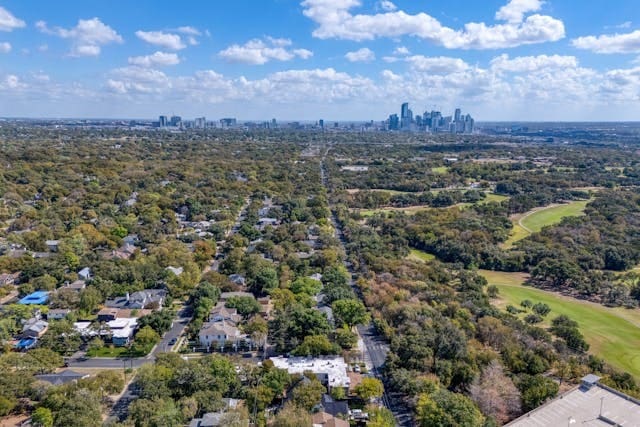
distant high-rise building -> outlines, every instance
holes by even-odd
[[[201,118],[196,118],[194,121],[194,128],[199,129],[205,129],[206,127],[206,118],[204,117],[199,117]]]
[[[167,116],[162,115],[160,116],[159,117],[159,127],[164,128],[162,127],[167,127],[169,122],[168,121]]]
[[[234,118],[224,118],[219,120],[222,128],[226,128],[235,127],[237,123],[237,120]]]
[[[474,129],[475,122],[473,118],[468,114],[465,117],[463,133],[473,133]]]
[[[174,127],[179,127],[182,121],[182,120],[180,116],[175,116],[175,115],[170,118],[170,125]]]
[[[271,122],[271,127],[272,129],[276,129],[278,127],[277,122],[275,118],[273,118]]]
[[[455,110],[454,117],[454,121],[457,123],[461,121],[461,110],[460,108],[456,108]]]
[[[388,129],[391,130],[398,130],[399,128],[399,118],[397,114],[393,114],[389,116],[388,122]]]
[[[403,103],[401,106],[400,127],[404,130],[410,130],[412,122],[413,122],[413,114],[411,110],[408,103]]]
[[[400,118],[404,118],[408,116],[409,108],[409,103],[403,103],[401,106],[401,113]]]
[[[319,127],[322,129],[324,129],[324,121],[325,120],[321,119],[319,121]]]

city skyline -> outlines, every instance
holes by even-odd
[[[254,120],[271,119],[310,121],[319,119],[349,121],[384,120],[391,106],[407,101],[426,110],[449,111],[459,106],[463,111],[474,111],[478,121],[633,121],[640,117],[638,98],[640,90],[640,26],[637,18],[640,6],[630,0],[619,1],[604,8],[588,3],[578,8],[569,0],[521,0],[459,1],[453,9],[442,2],[417,5],[408,0],[283,0],[259,3],[243,0],[222,6],[189,1],[180,4],[143,0],[134,4],[118,0],[88,4],[77,0],[54,3],[37,0],[7,0],[0,2],[0,117],[154,118],[158,110],[179,112],[186,117],[235,117]]]

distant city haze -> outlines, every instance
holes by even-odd
[[[600,4],[570,0],[460,0],[453,6],[445,2],[335,0],[237,1],[224,4],[186,0],[176,6],[149,0],[96,2],[27,0],[6,0],[0,7],[0,117],[156,118],[159,114],[248,120],[347,121],[383,121],[403,102],[409,102],[414,113],[441,112],[445,118],[459,108],[472,114],[475,121],[636,121],[640,116],[640,70],[640,23],[633,20],[640,8],[636,0],[618,0],[608,4],[604,13]]]

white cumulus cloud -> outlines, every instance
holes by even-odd
[[[0,31],[12,32],[12,30],[25,27],[26,25],[24,21],[15,17],[11,12],[0,6]]]
[[[101,46],[113,43],[122,43],[123,39],[116,31],[104,23],[99,18],[95,17],[87,20],[80,19],[75,27],[68,29],[57,27],[51,28],[43,21],[38,21],[35,26],[43,33],[60,37],[60,38],[72,40],[71,56],[98,56],[101,51]]]
[[[355,51],[348,52],[345,56],[346,59],[351,62],[370,62],[375,60],[375,53],[368,48],[362,48]]]
[[[577,57],[571,56],[551,55],[527,56],[510,59],[506,53],[493,59],[490,64],[492,70],[499,72],[513,72],[515,73],[530,72],[546,69],[569,68],[576,68],[578,65]]]
[[[6,42],[0,42],[0,53],[8,53],[11,51],[12,47],[10,43]]]
[[[392,2],[388,0],[382,0],[377,3],[379,8],[383,10],[388,12],[397,10],[397,6]]]
[[[514,23],[522,22],[525,14],[532,12],[539,11],[541,8],[544,2],[540,0],[511,0],[509,3],[501,7],[496,14],[496,19]]]
[[[630,33],[609,35],[590,36],[580,37],[572,40],[572,45],[577,48],[591,51],[602,54],[627,53],[640,53],[640,29]]]
[[[272,60],[281,61],[289,61],[297,57],[303,59],[308,59],[314,54],[306,49],[289,49],[292,44],[290,39],[266,37],[265,39],[254,39],[250,40],[243,45],[234,44],[219,52],[220,57],[230,62],[254,65],[262,65]]]
[[[180,59],[177,54],[173,53],[169,53],[158,51],[150,55],[143,56],[129,57],[128,60],[129,64],[133,65],[137,65],[143,67],[165,66],[172,65],[176,65],[180,63]]]
[[[460,72],[469,69],[470,67],[465,61],[459,58],[447,57],[428,57],[420,55],[415,55],[403,59],[408,62],[414,71],[427,72],[437,74],[444,74]]]
[[[174,50],[180,50],[186,48],[186,46],[182,40],[181,36],[177,34],[169,33],[161,31],[145,31],[139,30],[134,33],[138,38],[150,44],[162,47],[167,49]]]
[[[444,26],[435,18],[425,13],[410,14],[400,10],[371,14],[352,14],[351,9],[361,5],[361,0],[306,0],[301,3],[303,7],[303,14],[319,25],[313,32],[313,36],[322,39],[334,38],[358,41],[371,40],[382,37],[395,38],[403,36],[414,36],[449,49],[493,49],[514,47],[529,44],[556,41],[564,37],[565,31],[563,22],[550,16],[535,14],[524,16],[531,12],[537,10],[542,2],[534,0],[511,0],[497,14],[497,19],[507,22],[491,25],[483,23],[466,23],[463,29],[457,30]]]

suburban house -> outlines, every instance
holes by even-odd
[[[248,341],[249,340],[247,335],[242,333],[239,329],[233,322],[223,321],[225,320],[217,322],[208,322],[204,323],[199,333],[199,339],[201,346],[208,348],[223,348],[229,345],[235,347]]]
[[[31,294],[24,297],[18,301],[18,304],[25,305],[44,305],[48,302],[49,298],[49,292],[45,291],[36,291]]]
[[[84,280],[77,280],[69,284],[68,282],[60,289],[67,289],[72,290],[78,292],[86,288],[86,281]]]
[[[71,313],[71,309],[50,309],[46,315],[46,317],[48,321],[55,320],[61,320]]]
[[[167,269],[166,270],[172,273],[176,276],[180,276],[184,271],[183,267],[177,267],[169,266],[165,268]]]
[[[11,285],[15,284],[16,280],[20,277],[20,272],[16,273],[12,274],[6,273],[0,274],[0,286],[4,286]]]
[[[41,338],[46,332],[48,328],[48,322],[47,322],[36,317],[34,317],[25,322],[23,326],[22,333],[23,337],[30,338]]]
[[[148,308],[161,309],[167,294],[166,290],[158,289],[146,289],[148,290],[138,291],[131,294],[127,293],[125,296],[106,301],[105,305],[110,308],[127,309],[141,309]]]
[[[61,372],[49,374],[35,375],[35,378],[41,381],[44,381],[56,386],[62,385],[73,382],[77,382],[78,380],[87,378],[90,376],[89,374],[81,373],[70,370],[65,370]]]
[[[107,326],[110,328],[112,343],[116,346],[122,347],[130,343],[135,333],[137,325],[137,318],[121,318],[107,322]]]
[[[111,258],[116,258],[120,259],[127,260],[131,258],[135,252],[137,248],[134,246],[130,244],[125,243],[125,244],[116,250],[111,251]]]
[[[328,394],[323,394],[321,402],[317,407],[319,411],[327,413],[335,417],[349,417],[349,407],[346,401],[338,401],[334,399]]]
[[[324,412],[318,412],[312,415],[312,427],[348,427],[350,426],[349,422],[331,415],[331,414]]]
[[[348,367],[343,357],[337,356],[326,356],[314,358],[306,357],[293,357],[289,358],[281,356],[270,358],[276,368],[282,369],[286,370],[289,374],[303,374],[307,371],[314,373],[320,382],[327,387],[329,391],[336,387],[343,388],[347,393],[350,385],[350,379],[348,375]]]
[[[267,296],[268,297],[262,297],[257,299],[260,305],[260,309],[259,313],[265,320],[269,320],[273,306],[272,301],[271,303],[271,298]]]
[[[114,308],[104,308],[98,312],[97,317],[98,322],[108,322],[116,319],[118,314],[118,309]]]
[[[238,314],[236,309],[230,308],[225,307],[224,303],[218,303],[210,312],[208,321],[212,323],[215,322],[221,322],[225,321],[230,323],[234,325],[238,325],[242,320],[242,316]]]
[[[45,243],[49,251],[56,252],[59,250],[59,245],[60,241],[58,240],[46,240]]]
[[[92,322],[83,321],[85,322],[75,322],[73,325],[74,330],[80,335],[82,339],[86,340],[95,336],[99,333],[91,327]]]
[[[228,276],[229,280],[233,283],[240,286],[244,286],[246,285],[246,281],[245,277],[239,274],[232,274]]]
[[[133,235],[127,235],[127,236],[123,238],[123,243],[126,245],[132,245],[132,246],[139,242],[139,239],[137,235],[135,234],[131,234]]]
[[[203,414],[202,418],[193,418],[187,427],[221,427],[227,424],[223,424],[224,420],[224,415],[230,410],[234,410],[244,403],[242,400],[227,398],[223,399],[226,405],[225,409],[217,412],[212,412]],[[248,423],[245,425],[248,426]]]
[[[85,267],[78,272],[78,277],[80,280],[84,280],[86,281],[91,279],[92,278],[91,273],[91,271],[89,267]]]

